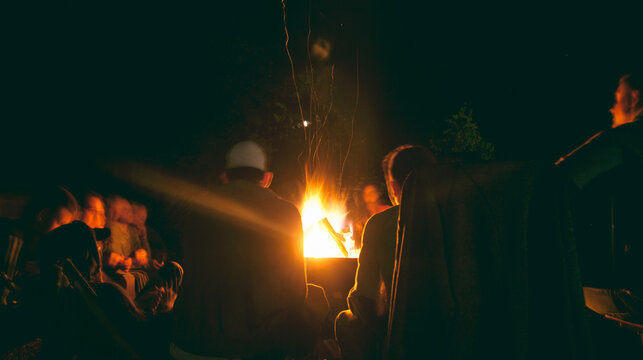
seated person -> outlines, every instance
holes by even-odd
[[[39,296],[38,289],[40,270],[38,263],[38,257],[40,242],[43,236],[59,227],[75,220],[79,212],[79,205],[71,193],[62,187],[53,187],[44,189],[31,198],[25,210],[22,218],[12,225],[22,234],[23,242],[18,257],[14,277],[14,281],[22,290],[19,296],[23,302],[37,301]]]
[[[83,211],[81,217],[81,221],[87,224],[90,228],[95,229],[100,229],[105,228],[106,224],[106,220],[105,203],[101,195],[90,190],[85,196],[83,204]]]
[[[43,237],[40,243],[39,250],[39,258],[38,263],[44,276],[58,276],[52,270],[58,260],[63,260],[69,258],[74,264],[84,278],[89,282],[101,282],[101,262],[96,243],[106,239],[97,237],[95,232],[83,222],[75,220],[69,224],[64,225],[54,230]],[[53,280],[52,284],[57,283]]]
[[[357,247],[361,247],[361,240],[365,223],[371,216],[390,208],[391,206],[385,204],[385,202],[382,198],[380,187],[373,182],[367,182],[365,186],[362,187],[358,195],[356,193],[353,198],[355,200],[351,202],[352,208],[349,212],[349,217],[353,227],[353,239]]]
[[[43,269],[43,273],[47,272],[47,276],[59,276],[51,270],[57,261],[69,258],[74,264],[84,278],[90,283],[102,283],[100,274],[102,266],[96,243],[105,240],[104,236],[109,236],[108,232],[100,231],[96,232],[81,221],[76,221],[60,227],[52,231],[43,237],[39,249],[39,267]],[[174,262],[167,262],[151,279],[143,291],[135,300],[141,309],[147,313],[166,312],[172,309],[178,288],[181,284],[183,271],[180,265]],[[56,280],[48,283],[55,284]],[[159,298],[168,298],[163,301]]]
[[[608,315],[628,321],[643,323],[643,286],[641,266],[643,262],[643,233],[640,224],[640,211],[643,195],[641,184],[643,177],[643,124],[640,120],[643,109],[641,94],[643,86],[635,75],[628,74],[620,78],[615,94],[614,106],[609,110],[612,114],[612,127],[593,136],[587,142],[559,160],[557,164],[571,179],[577,190],[573,202],[574,231],[577,242],[586,306],[598,314]]]
[[[40,336],[43,330],[43,316],[47,314],[43,306],[42,278],[41,269],[38,263],[39,250],[42,239],[46,234],[75,219],[78,212],[78,205],[74,197],[65,189],[61,187],[46,187],[31,197],[20,219],[9,221],[5,233],[7,242],[0,241],[4,245],[0,252],[3,255],[0,260],[4,262],[10,260],[11,264],[4,263],[11,267],[9,277],[13,282],[0,282],[0,299],[1,303],[13,306],[5,311],[0,311],[2,316],[0,330],[0,350],[9,350],[4,346],[16,345],[20,342],[24,343],[26,339]],[[21,246],[16,247],[20,242],[9,238],[10,234],[22,238]]]
[[[128,343],[142,354],[152,351],[167,353],[171,332],[171,328],[166,320],[162,321],[156,316],[171,311],[182,280],[183,270],[177,263],[169,262],[158,271],[159,276],[151,280],[149,286],[133,301],[119,285],[102,282],[100,276],[101,262],[96,243],[104,239],[96,234],[104,236],[108,232],[96,232],[81,221],[75,221],[54,230],[43,237],[40,248],[39,265],[42,270],[41,298],[46,332],[42,343],[47,344],[45,353],[55,359],[66,354],[76,353],[89,346],[83,342],[93,343],[96,329],[86,313],[82,311],[83,305],[79,302],[80,298],[66,288],[66,278],[57,271],[55,266],[58,261],[69,259],[96,292],[98,304]],[[166,344],[158,345],[164,338]]]
[[[125,288],[130,295],[136,296],[148,282],[149,276],[145,270],[149,267],[149,257],[150,249],[142,243],[140,238],[136,229],[132,224],[134,220],[131,204],[125,199],[119,196],[113,196],[108,199],[108,213],[107,226],[111,232],[111,237],[104,249],[104,259],[105,273],[113,280]]]
[[[133,215],[133,224],[135,227],[141,240],[145,247],[150,249],[150,253],[149,255],[152,267],[159,269],[167,260],[167,248],[157,232],[146,224],[148,213],[147,207],[139,203],[132,203]]]
[[[148,261],[149,249],[146,249],[140,238],[136,229],[132,224],[134,221],[133,212],[130,202],[119,196],[115,196],[108,199],[109,214],[107,224],[111,231],[112,236],[111,241],[106,250],[110,256],[107,259],[110,266],[125,268],[129,270],[132,266],[135,268],[141,268],[148,265]]]
[[[235,145],[227,154],[226,169],[222,176],[223,185],[211,191],[204,190],[193,193],[196,202],[192,203],[181,229],[186,275],[181,295],[177,301],[174,337],[170,350],[175,359],[258,358],[264,356],[281,357],[303,355],[313,347],[328,309],[322,288],[307,286],[303,252],[303,233],[300,213],[295,206],[268,189],[273,175],[267,171],[267,159],[264,150],[254,142],[246,141]]]
[[[367,184],[363,189],[362,198],[366,209],[370,217],[391,207],[391,206],[385,204],[377,185],[373,184]]]
[[[403,145],[387,154],[382,163],[390,200],[395,206],[373,215],[365,225],[362,239],[362,243],[355,283],[348,297],[349,310],[341,312],[336,319],[335,326],[336,337],[342,351],[342,359],[371,359],[381,356],[381,342],[385,335],[394,266],[397,234],[397,225],[402,186],[407,176],[415,169],[424,165],[435,163],[435,158],[429,150],[421,146]]]
[[[62,225],[70,223],[77,218],[80,210],[78,203],[73,195],[66,189],[62,187],[54,187],[56,188],[45,189],[33,197],[28,204],[23,217],[21,221],[24,238],[24,243],[19,266],[22,272],[28,274],[36,274],[40,272],[37,266],[37,250],[40,239],[46,234]]]
[[[97,241],[98,254],[102,259],[102,253],[105,247],[105,243],[109,238],[111,231],[106,226],[106,221],[105,204],[102,196],[95,192],[91,191],[86,193],[84,199],[82,212],[80,220],[86,224],[96,232],[97,238],[104,239]]]

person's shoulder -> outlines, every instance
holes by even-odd
[[[269,189],[265,189],[275,202],[282,210],[287,213],[291,216],[295,216],[299,218],[301,217],[300,213],[297,207],[290,201],[283,198],[273,191]]]
[[[592,136],[583,143],[568,154],[558,160],[555,165],[563,164],[566,160],[582,157],[586,154],[596,152],[604,152],[606,148],[627,146],[633,144],[638,147],[642,142],[640,138],[643,138],[643,121],[639,120],[631,123],[626,124],[600,131]]]
[[[69,238],[71,237],[91,235],[92,234],[91,229],[87,224],[81,221],[77,220],[68,224],[62,225],[55,229],[49,232],[45,237],[52,237]]]
[[[616,143],[622,144],[623,147],[632,148],[636,150],[640,153],[642,148],[643,140],[643,120],[638,120],[631,123],[625,124],[611,130],[611,135]]]
[[[624,124],[615,128],[610,129],[610,131],[615,132],[634,132],[639,134],[643,134],[643,120],[637,120],[632,122]]]
[[[226,184],[229,185],[228,189],[230,189],[229,193],[234,193],[236,196],[244,198],[248,201],[270,210],[290,213],[299,216],[299,212],[296,206],[291,202],[285,199],[269,188],[265,188],[253,183],[246,181],[237,181]],[[223,189],[227,188],[224,185]]]
[[[56,256],[56,254],[69,254],[82,248],[79,248],[80,244],[95,244],[95,237],[91,228],[81,221],[74,221],[74,222],[61,226],[51,231],[44,235],[40,243],[42,255],[48,257]]]
[[[372,226],[376,227],[393,222],[397,222],[397,219],[399,215],[399,205],[393,206],[383,211],[373,215],[366,221],[365,227]]]

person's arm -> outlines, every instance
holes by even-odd
[[[365,225],[362,239],[362,248],[360,253],[356,275],[355,284],[351,290],[348,297],[348,304],[351,311],[355,316],[366,324],[374,324],[376,317],[376,304],[379,296],[380,284],[380,273],[377,265],[377,261],[375,251],[376,244],[374,243],[378,235],[371,218]]]
[[[133,264],[138,267],[144,267],[148,265],[149,261],[149,246],[146,247],[147,241],[140,237],[136,229],[132,226],[128,226],[129,235],[132,243],[133,254],[131,255],[133,258]]]
[[[148,255],[148,259],[149,257],[151,260],[152,249],[151,251],[151,246],[149,240],[150,233],[149,235],[146,230],[146,234],[145,236],[139,235],[140,245],[140,247],[146,251]]]
[[[112,238],[106,242],[106,247],[103,254],[103,263],[104,267],[110,267],[116,269],[122,269],[128,272],[132,265],[132,259],[127,257],[124,253],[125,251],[122,242],[117,239],[117,235],[112,231]]]
[[[153,229],[148,227],[147,230],[147,239],[150,249],[150,259],[152,266],[158,269],[164,264],[168,257],[167,252],[167,248],[165,244],[157,232]]]

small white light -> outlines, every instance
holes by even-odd
[[[309,122],[305,120],[304,119],[303,124],[304,127],[308,127],[309,123]]]

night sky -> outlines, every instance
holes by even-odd
[[[171,172],[198,178],[220,171],[226,147],[248,135],[244,131],[248,117],[262,120],[260,99],[291,73],[284,47],[285,36],[281,1],[213,2],[199,5],[123,4],[26,5],[2,11],[7,19],[2,50],[4,60],[2,82],[3,94],[1,147],[3,167],[2,191],[21,190],[46,182],[71,186],[100,181],[104,165],[127,160],[159,166]],[[286,1],[290,47],[297,72],[305,68],[309,16],[312,38],[324,37],[332,44],[330,63],[335,65],[338,107],[350,111],[354,105],[356,76],[359,68],[360,97],[356,114],[354,156],[348,164],[363,163],[359,171],[374,172],[383,154],[401,143],[427,143],[432,129],[466,102],[473,110],[483,136],[496,145],[497,159],[541,159],[552,162],[594,133],[609,126],[609,112],[619,75],[641,69],[643,38],[636,10],[613,2],[603,7],[560,5],[525,5],[497,6],[454,3],[447,5],[397,5],[393,2],[341,1]],[[282,161],[272,161],[288,175],[287,163],[294,156],[281,148]],[[284,187],[293,177],[277,174],[276,185]]]

